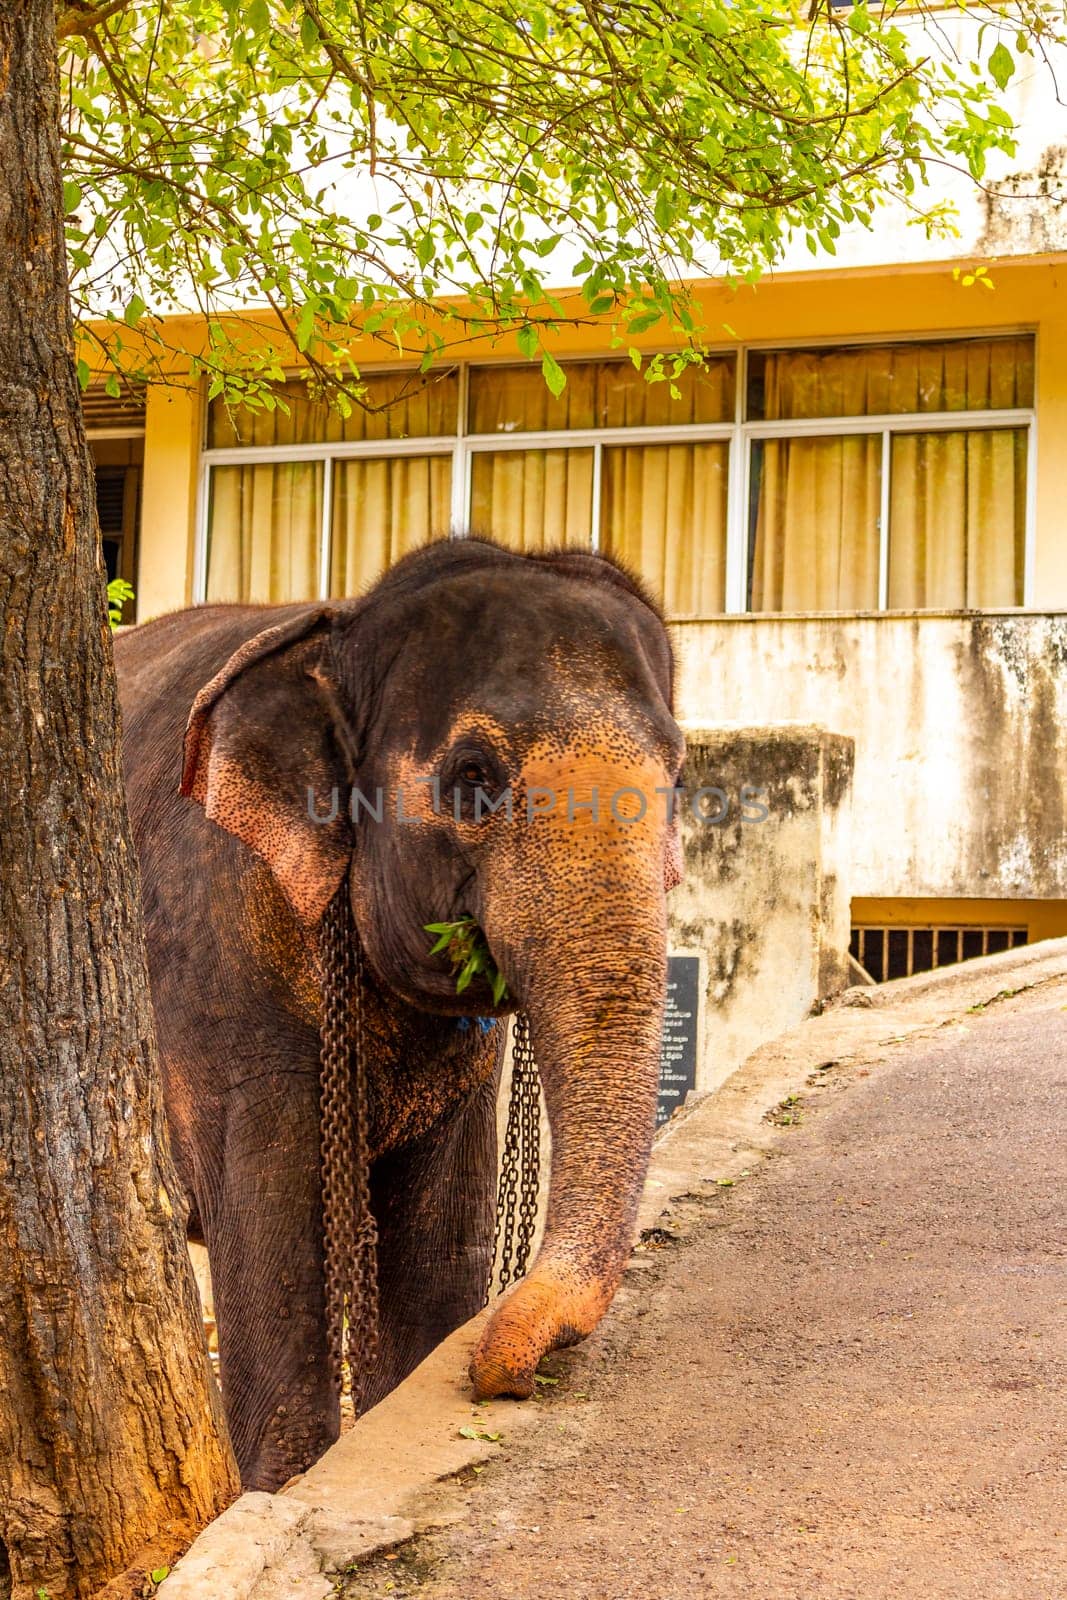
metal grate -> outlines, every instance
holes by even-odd
[[[860,925],[852,928],[850,948],[852,955],[877,983],[958,963],[972,958],[1013,948],[1028,943],[1027,927],[955,925],[879,926]]]

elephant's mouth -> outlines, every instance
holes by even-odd
[[[380,982],[417,1010],[440,1016],[503,1020],[522,1006],[522,999],[496,959],[477,920],[464,912],[413,926],[403,938],[383,939],[373,936],[382,926],[371,921],[372,941],[366,955]]]
[[[494,1009],[501,1006],[510,998],[507,981],[492,952],[481,926],[470,912],[464,912],[458,918],[425,924],[424,931],[433,937],[430,957],[440,957],[448,964],[457,996],[461,996],[473,990],[473,997],[477,1000],[479,990],[487,990]]]

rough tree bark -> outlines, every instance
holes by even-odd
[[[119,722],[89,461],[72,358],[58,147],[55,24],[52,0],[3,0],[0,4],[0,892],[0,1596],[87,1596],[144,1551],[175,1547],[221,1508],[237,1486],[206,1355],[165,1134],[152,1037],[133,855],[121,781]]]

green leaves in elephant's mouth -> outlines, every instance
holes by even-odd
[[[462,995],[476,976],[483,976],[489,984],[495,1005],[499,1005],[509,997],[506,980],[498,968],[479,925],[471,916],[465,915],[455,920],[424,925],[426,931],[437,936],[430,955],[447,952],[456,978],[456,993]]]

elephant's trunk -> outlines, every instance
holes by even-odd
[[[639,890],[626,895],[631,912],[620,916],[617,896],[597,901],[597,917],[574,924],[552,946],[528,957],[521,993],[530,1019],[533,1049],[543,1084],[552,1136],[552,1166],[545,1237],[531,1272],[494,1315],[472,1363],[471,1375],[478,1398],[508,1394],[525,1398],[533,1392],[537,1365],[546,1351],[574,1343],[593,1330],[609,1305],[627,1263],[654,1127],[665,980],[666,942],[662,869],[658,861]]]

